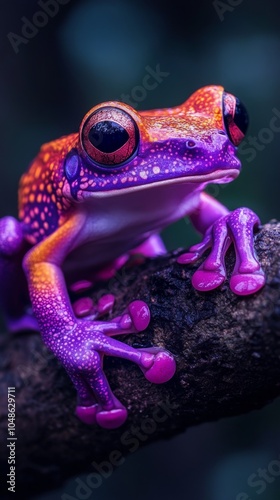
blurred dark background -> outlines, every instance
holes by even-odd
[[[17,182],[42,143],[77,130],[82,117],[94,104],[109,99],[123,100],[126,93],[139,110],[180,104],[196,89],[207,84],[221,84],[245,103],[250,115],[250,127],[247,138],[240,152],[243,168],[241,176],[231,185],[208,188],[210,192],[231,208],[247,205],[259,214],[263,222],[280,217],[279,193],[280,177],[279,161],[280,145],[280,11],[278,1],[241,0],[182,2],[175,0],[168,2],[144,0],[137,2],[126,0],[70,0],[52,1],[52,14],[38,15],[47,0],[41,2],[30,0],[9,2],[1,0],[1,71],[0,75],[1,125],[1,184],[0,215],[17,213]],[[90,498],[112,500],[168,498],[195,500],[253,500],[259,497],[260,488],[248,486],[248,477],[280,458],[280,403],[276,402],[259,412],[197,427],[173,439],[148,446],[127,458],[124,464],[94,492]],[[169,248],[188,245],[198,238],[188,223],[181,221],[163,233]],[[155,69],[157,65],[167,74],[154,90],[140,91],[148,67]],[[260,495],[263,500],[280,500],[280,476],[271,476]],[[59,499],[63,493],[74,494],[76,485],[74,478],[59,491],[39,496],[36,500]],[[29,27],[22,31],[26,20],[42,25],[39,29]]]

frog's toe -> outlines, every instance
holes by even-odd
[[[74,312],[77,317],[85,317],[90,315],[94,310],[94,305],[93,300],[89,297],[82,297],[74,302],[72,305],[73,309]]]
[[[90,425],[92,425],[96,423],[96,416],[98,408],[98,404],[95,404],[91,406],[84,406],[78,405],[76,408],[76,416],[84,423]]]
[[[107,429],[112,429],[120,427],[126,421],[127,417],[127,410],[123,407],[121,408],[114,408],[110,410],[100,409],[102,410],[97,411],[96,416],[96,423],[100,426]]]
[[[102,427],[108,429],[112,429],[120,427],[126,420],[128,413],[125,407],[119,402],[113,408],[109,409],[104,408],[101,404],[96,403],[90,406],[77,405],[75,414],[82,422],[88,425],[93,425],[97,424]],[[116,398],[113,397],[114,401],[117,401]]]
[[[141,358],[141,363],[140,367],[145,376],[146,379],[153,383],[159,384],[164,383],[168,381],[172,378],[175,373],[176,369],[176,364],[174,359],[172,355],[167,351],[155,348],[151,348],[149,349],[144,349]]]
[[[88,425],[92,425],[97,424],[101,427],[108,429],[112,429],[120,427],[127,419],[127,411],[124,407],[114,408],[109,410],[103,409],[101,405],[97,403],[91,406],[76,406],[76,416],[84,423]]]
[[[195,289],[203,292],[210,291],[220,286],[225,280],[225,275],[222,271],[218,270],[215,271],[213,270],[198,269],[194,274],[192,278],[192,284]]]
[[[211,233],[208,231],[201,242],[194,245],[189,248],[187,252],[185,252],[178,257],[177,259],[177,263],[182,264],[190,264],[194,263],[201,258],[205,251],[211,246],[212,242]]]
[[[72,373],[72,379],[76,380],[76,387],[80,390],[78,404],[76,408],[76,415],[84,424],[91,425],[97,424],[104,428],[111,429],[116,428],[123,424],[127,418],[127,411],[120,401],[115,397],[110,388],[103,372],[101,375],[101,383],[94,384],[94,377],[90,377],[87,381],[93,385],[92,392],[85,393],[85,388],[90,391],[87,385],[80,377],[74,376],[74,379]],[[81,396],[86,397],[86,404],[81,402]],[[78,387],[77,383],[79,379],[80,384]]]
[[[148,305],[144,302],[139,300],[134,300],[136,301],[131,302],[128,307],[128,311],[131,319],[136,330],[137,331],[142,331],[146,329],[149,324],[150,320],[150,313]]]
[[[72,307],[75,314],[79,319],[85,317],[92,320],[99,318],[108,313],[112,312],[115,301],[115,296],[111,294],[104,294],[98,301],[96,305],[93,302],[92,298],[88,297],[83,297],[79,299],[72,303]]]
[[[112,294],[104,294],[98,301],[97,308],[99,315],[101,315],[107,313],[111,313],[113,309],[113,307],[115,303],[115,296]]]
[[[230,282],[230,287],[233,292],[238,295],[249,295],[258,291],[264,286],[265,282],[265,278],[264,273],[260,270],[259,272],[242,274],[236,274],[231,277]]]
[[[190,264],[196,262],[200,257],[200,256],[198,252],[190,252],[190,251],[180,255],[177,259],[177,263],[182,264]]]

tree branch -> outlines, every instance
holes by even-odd
[[[104,367],[110,383],[117,396],[129,409],[129,420],[119,429],[109,431],[84,425],[74,416],[76,395],[71,383],[63,369],[42,343],[39,334],[29,332],[19,335],[2,335],[0,431],[5,444],[7,436],[7,386],[16,386],[16,429],[17,491],[37,491],[57,486],[67,477],[90,469],[92,461],[98,462],[105,460],[113,463],[141,445],[163,437],[174,435],[192,425],[242,413],[264,406],[280,394],[280,281],[279,264],[280,242],[280,224],[273,221],[263,227],[256,236],[256,250],[267,275],[267,286],[255,296],[237,297],[230,291],[227,282],[221,289],[202,295],[192,288],[190,280],[196,266],[181,266],[176,263],[176,253],[146,261],[139,266],[125,268],[111,281],[94,290],[94,296],[109,292],[117,294],[117,304],[114,314],[122,311],[130,300],[140,298],[149,304],[152,318],[149,328],[145,332],[134,335],[122,336],[121,340],[137,347],[160,346],[167,348],[176,356],[177,370],[173,379],[165,385],[150,385],[136,365],[120,359],[106,357]],[[232,250],[227,259],[227,272],[233,271],[234,255]],[[7,462],[7,445],[2,448],[0,468]]]

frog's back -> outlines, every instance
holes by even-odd
[[[27,172],[23,174],[20,180],[18,196],[19,208],[19,218],[22,223],[24,233],[27,240],[32,244],[36,244],[57,229],[70,206],[70,202],[63,195],[63,187],[66,181],[64,170],[64,160],[66,155],[71,149],[77,145],[78,139],[78,134],[72,134],[42,145],[38,154],[31,164]]]

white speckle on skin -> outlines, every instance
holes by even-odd
[[[145,171],[141,171],[140,174],[139,174],[142,179],[146,180],[147,178],[148,177],[146,172]]]

